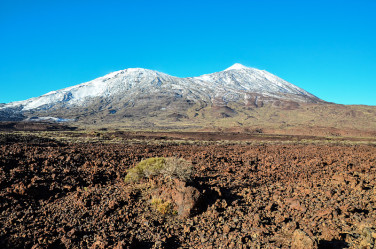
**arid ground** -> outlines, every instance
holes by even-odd
[[[243,133],[170,133],[98,131],[94,132],[60,131],[48,131],[31,132],[3,131],[0,135],[0,248],[216,248],[374,248],[376,244],[376,143],[374,139],[355,139],[296,136],[273,136]],[[184,182],[176,179],[146,178],[136,182],[124,182],[127,171],[143,159],[153,157],[172,157],[183,158],[192,163],[194,172],[190,181]],[[172,209],[180,212],[163,212],[152,204],[156,194],[170,199]]]

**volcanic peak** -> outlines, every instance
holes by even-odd
[[[236,63],[234,64],[230,67],[224,70],[224,71],[233,70],[247,69],[249,68],[239,63]]]

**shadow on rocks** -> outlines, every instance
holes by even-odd
[[[344,241],[340,240],[333,240],[329,241],[325,240],[320,240],[318,244],[318,249],[340,249],[349,248],[349,244]]]
[[[204,178],[206,177],[198,177],[194,179],[193,180],[190,184],[197,189],[198,189],[201,194],[194,211],[192,214],[194,215],[198,215],[206,211],[207,211],[208,207],[212,205],[216,202],[219,197],[221,193],[219,189],[213,189],[212,186],[211,186],[206,183],[207,179]]]
[[[142,248],[149,249],[153,248],[154,244],[153,242],[145,241],[134,240],[129,247],[126,248],[135,249]]]
[[[177,236],[173,236],[169,238],[161,245],[165,248],[169,248],[173,249],[177,248],[181,248],[181,245]]]
[[[222,199],[223,200],[229,205],[235,203],[239,204],[243,201],[243,197],[235,193],[236,187],[222,187],[210,185],[207,184],[207,182],[214,177],[199,177],[195,179],[196,184],[195,186],[203,193],[204,197],[204,202],[202,208],[201,207],[202,212],[205,212],[209,206],[215,204],[218,199]]]

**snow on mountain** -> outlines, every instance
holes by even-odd
[[[24,101],[20,101],[9,103],[4,107],[11,107],[22,106],[24,111],[33,109],[44,106],[48,106],[59,103],[65,103],[68,105],[80,105],[90,98],[110,96],[118,94],[121,92],[126,92],[133,88],[135,84],[142,82],[143,83],[150,82],[150,86],[158,86],[158,82],[162,80],[168,80],[171,76],[155,71],[138,68],[132,68],[124,70],[116,71],[99,78],[78,85],[55,91],[50,92],[39,97],[29,99]],[[145,84],[137,84],[140,89],[146,87]]]
[[[304,103],[308,99],[312,100],[317,99],[315,96],[296,86],[264,70],[246,67],[238,63],[237,63],[223,71],[196,77],[195,78],[204,82],[209,85],[224,89],[227,92],[249,92],[262,94],[268,96],[279,98],[283,98],[280,94],[289,94],[296,95],[295,97],[289,96],[293,99]]]
[[[237,63],[223,71],[196,77],[180,78],[168,75],[157,71],[139,68],[131,68],[110,73],[104,76],[85,83],[59,90],[50,92],[41,96],[22,101],[18,101],[3,105],[0,109],[16,108],[22,111],[27,111],[39,109],[47,110],[56,106],[60,108],[67,108],[87,105],[91,101],[99,98],[104,99],[110,102],[114,99],[130,100],[135,101],[138,96],[153,95],[162,92],[170,92],[176,95],[183,96],[190,100],[202,100],[208,102],[213,102],[213,99],[220,97],[225,101],[237,101],[247,99],[245,95],[251,93],[279,99],[292,100],[300,102],[318,102],[320,100],[311,94],[296,86],[266,71],[248,67]]]
[[[223,71],[233,70],[246,69],[247,69],[247,67],[239,63],[235,63],[235,64],[228,68]]]

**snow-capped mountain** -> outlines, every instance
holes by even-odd
[[[323,101],[313,95],[298,87],[266,71],[243,66],[237,63],[223,71],[196,77],[181,78],[168,75],[157,71],[139,68],[131,68],[114,72],[85,83],[59,90],[50,92],[41,96],[22,101],[14,102],[0,106],[0,115],[4,121],[9,113],[18,114],[24,118],[44,115],[49,117],[57,114],[61,118],[86,117],[93,113],[106,112],[106,114],[120,114],[125,117],[139,114],[146,115],[157,111],[169,109],[178,112],[182,109],[186,110],[198,103],[202,106],[226,106],[230,103],[238,103],[246,106],[253,105],[257,107],[261,103],[262,105],[276,101],[293,101],[299,103],[314,103]]]
[[[195,78],[209,83],[209,85],[219,87],[229,92],[236,91],[241,91],[248,92],[259,93],[272,96],[281,94],[285,93],[294,94],[310,98],[315,98],[315,97],[302,89],[292,84],[287,82],[276,76],[266,71],[253,68],[249,68],[237,63],[232,66],[221,72],[201,76]]]

